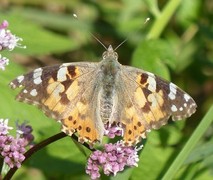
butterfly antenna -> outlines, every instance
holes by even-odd
[[[95,35],[90,32],[88,33],[98,42],[103,46],[106,51],[107,49],[107,47],[101,42],[102,41],[98,39]],[[78,19],[78,18],[77,14],[73,14],[73,16],[77,21]]]
[[[127,36],[128,37],[124,39],[114,50],[115,51],[128,40],[130,36],[132,36],[132,32],[131,34]],[[147,18],[146,19],[144,22],[145,25],[150,19],[149,17]],[[133,33],[134,34],[140,30],[139,28],[137,31]]]
[[[102,41],[98,39],[94,34],[90,33],[91,36],[103,46],[106,51],[107,49],[107,47],[101,42]]]
[[[129,39],[129,36],[119,44],[114,50],[115,51],[122,45]]]

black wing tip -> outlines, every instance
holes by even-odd
[[[15,89],[19,86],[16,82],[16,80],[14,80],[12,81],[7,85],[12,89]]]
[[[23,82],[25,78],[24,75],[21,75],[19,76],[15,79],[9,83],[9,87],[13,89],[15,89],[23,86]]]
[[[191,117],[196,111],[197,105],[198,104],[194,103],[189,106],[191,107],[188,107],[187,113],[179,115],[173,116],[172,115],[172,119],[173,121],[180,120]]]

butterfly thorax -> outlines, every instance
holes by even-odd
[[[119,62],[117,60],[118,57],[116,51],[115,53],[111,46],[110,45],[108,49],[103,55],[103,59],[100,63],[101,69],[101,80],[100,78],[101,83],[101,87],[99,99],[100,110],[100,114],[101,118],[104,123],[109,121],[111,116],[112,116],[113,111],[113,107],[115,103],[116,89],[115,85],[118,78],[118,76],[121,66]]]

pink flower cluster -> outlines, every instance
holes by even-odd
[[[120,124],[114,124],[116,123],[111,124],[107,123],[106,125],[105,123],[105,131],[104,135],[109,137],[111,139],[115,138],[115,136],[122,136],[123,130],[123,128],[118,125]]]
[[[7,135],[0,135],[0,150],[1,154],[4,158],[4,162],[11,168],[13,168],[15,166],[19,168],[21,166],[21,162],[25,159],[24,155],[23,155],[25,152],[26,151],[24,145],[23,147],[24,139],[20,138],[14,138],[13,136]]]
[[[114,144],[105,144],[104,147],[104,151],[97,150],[92,153],[89,158],[88,161],[86,169],[86,173],[90,175],[92,180],[93,179],[98,179],[100,176],[100,169],[103,169],[104,174],[109,175],[113,175],[115,176],[119,171],[123,171],[125,166],[129,166],[130,167],[134,166],[138,166],[139,157],[138,156],[138,150],[140,150],[134,147],[130,147],[124,146],[122,142],[118,142]]]
[[[32,128],[30,126],[31,130],[31,131],[28,131],[29,135],[28,135],[20,129],[17,130],[17,135],[18,136],[14,137],[10,135],[8,130],[14,129],[13,128],[8,126],[8,119],[5,120],[1,119],[0,120],[0,154],[4,159],[4,163],[5,163],[11,168],[13,168],[15,166],[19,168],[24,160],[25,159],[24,154],[26,151],[26,146],[30,143],[25,137],[29,136],[30,136],[32,141],[34,138],[31,133],[32,132]],[[20,125],[16,127],[18,128],[20,127],[24,128],[25,124]],[[25,134],[25,136],[24,138],[23,134]]]
[[[22,41],[22,39],[14,35],[10,32],[11,31],[7,29],[9,25],[9,24],[5,19],[0,25],[0,51],[7,49],[8,50],[12,51],[14,48],[18,46],[19,47],[24,47],[18,42],[21,41]],[[5,57],[3,57],[0,53],[0,69],[5,70],[5,66],[9,64],[9,60]]]

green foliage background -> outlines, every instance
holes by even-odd
[[[10,126],[14,126],[16,120],[22,121],[27,120],[33,126],[35,138],[37,143],[59,132],[60,128],[59,124],[48,118],[39,110],[32,106],[17,102],[13,99],[19,90],[15,91],[9,89],[8,83],[17,76],[35,68],[52,64],[75,61],[100,61],[104,48],[89,34],[92,33],[97,37],[107,46],[111,44],[114,48],[128,37],[128,39],[117,51],[119,55],[119,62],[137,67],[154,73],[166,79],[171,80],[191,95],[198,104],[197,112],[185,121],[171,122],[159,130],[150,132],[140,156],[139,167],[130,169],[115,177],[108,177],[102,176],[102,179],[130,179],[134,180],[145,179],[203,179],[207,180],[213,178],[213,127],[211,123],[213,118],[213,112],[210,108],[213,104],[213,10],[213,3],[209,0],[172,0],[168,1],[164,0],[130,0],[108,1],[110,0],[90,1],[48,0],[44,1],[38,0],[6,0],[0,2],[0,21],[8,20],[10,24],[9,29],[18,36],[23,38],[22,44],[27,46],[27,49],[17,48],[12,52],[2,51],[2,55],[10,57],[10,64],[5,71],[0,71],[0,118],[10,118]],[[73,142],[67,137],[50,145],[32,156],[15,174],[14,179],[90,179],[85,173],[86,157],[82,154]],[[73,12],[78,15],[79,21],[72,17]],[[180,156],[176,158],[182,149],[185,156]],[[150,17],[150,21],[144,25],[146,17]],[[199,123],[201,128],[193,134]],[[177,169],[173,169],[175,161]],[[189,147],[185,145],[188,140]],[[194,142],[193,146],[189,142]]]

